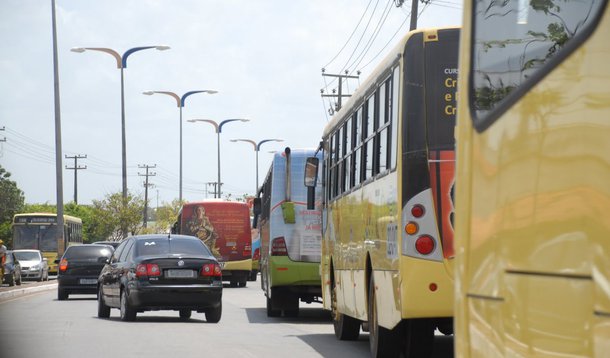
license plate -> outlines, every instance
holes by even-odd
[[[85,285],[92,285],[97,284],[97,279],[80,279],[79,282],[80,284]]]
[[[191,278],[195,277],[195,271],[193,270],[179,270],[169,269],[171,270],[167,270],[165,276],[169,278]]]

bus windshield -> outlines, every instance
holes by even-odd
[[[14,249],[38,249],[42,251],[57,251],[58,246],[57,245],[58,230],[56,225],[35,225],[19,226],[15,225],[13,229],[14,231],[14,241],[13,243]]]

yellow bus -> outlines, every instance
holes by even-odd
[[[511,0],[466,0],[463,32],[461,42],[458,116],[456,134],[457,149],[456,200],[456,284],[455,349],[457,357],[607,357],[610,353],[610,151],[610,10],[607,0],[561,0],[533,1]]]
[[[57,274],[57,265],[54,261],[59,258],[64,251],[64,242],[60,238],[57,226],[57,214],[53,213],[24,213],[14,215],[12,227],[13,235],[13,249],[38,249],[48,261],[49,269],[49,273]],[[82,244],[82,219],[64,214],[64,236],[67,240],[68,246],[78,244]]]
[[[341,341],[358,339],[360,329],[368,331],[372,356],[396,357],[403,351],[405,357],[424,357],[431,354],[436,327],[445,334],[452,334],[453,298],[452,260],[453,256],[452,199],[451,195],[454,176],[454,137],[459,28],[417,29],[407,34],[327,125],[323,134],[323,174],[320,182],[324,189],[321,277],[324,308],[332,311],[335,334]],[[315,173],[316,160],[310,157],[308,173]],[[316,185],[316,181],[306,176],[306,186]]]

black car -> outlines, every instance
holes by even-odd
[[[222,311],[222,274],[220,265],[206,245],[196,237],[183,235],[159,234],[151,235],[132,236],[124,240],[114,253],[109,263],[105,265],[99,277],[98,306],[98,318],[109,318],[111,308],[119,308],[122,321],[134,321],[138,312],[157,310],[177,310],[181,319],[188,320],[191,316],[192,311],[203,312],[208,322],[216,323],[220,320]]]
[[[106,262],[111,258],[114,249],[108,245],[77,245],[71,246],[65,251],[60,260],[55,260],[58,265],[58,273],[57,277],[58,287],[57,296],[58,300],[66,300],[70,294],[97,294],[97,284],[99,275]]]
[[[94,244],[103,244],[112,246],[115,249],[120,245],[121,241],[99,241],[91,243]]]
[[[4,274],[2,280],[3,283],[8,283],[9,286],[13,286],[16,284],[20,286],[22,282],[21,273],[21,268],[20,264],[18,260],[15,256],[13,251],[6,251],[6,257],[4,265]]]

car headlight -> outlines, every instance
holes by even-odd
[[[41,269],[41,265],[39,264],[38,264],[31,266],[31,269],[34,270],[39,270]]]

